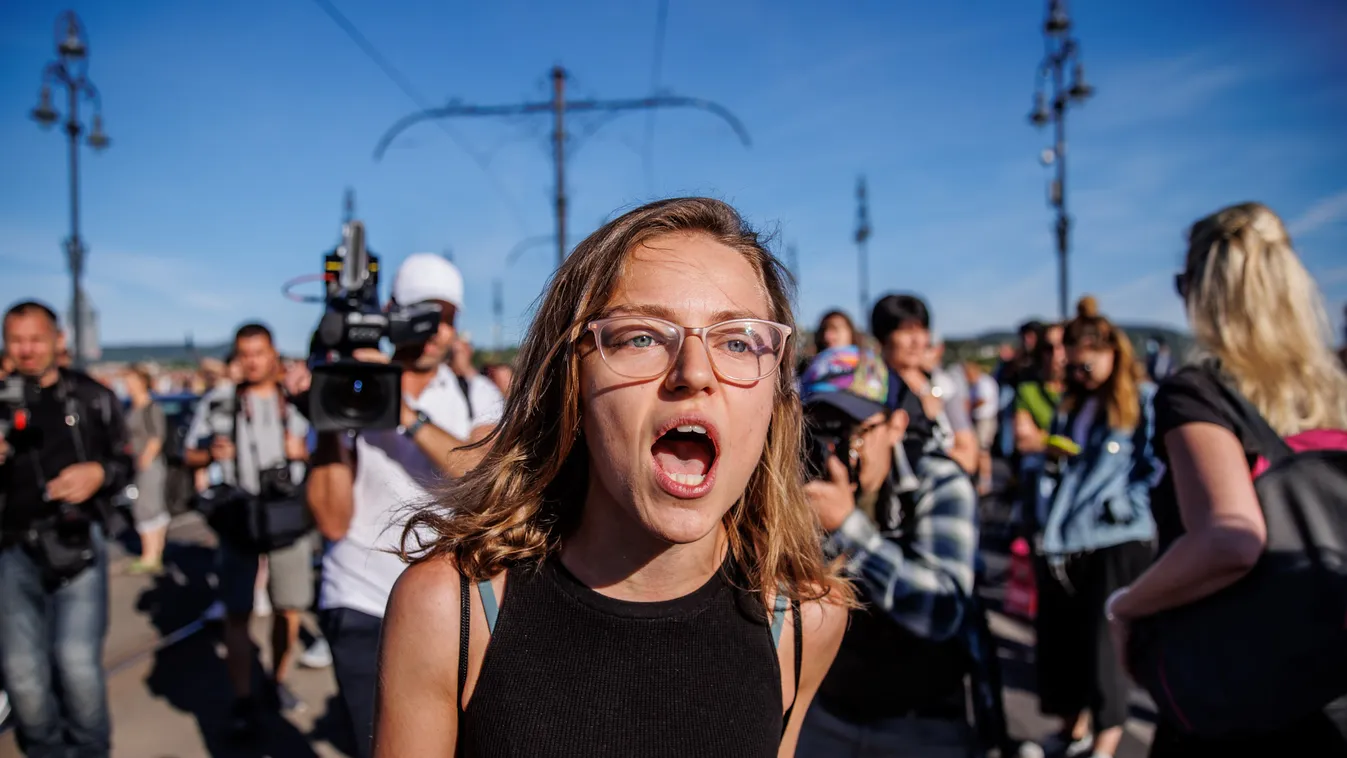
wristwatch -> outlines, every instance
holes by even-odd
[[[423,426],[431,421],[424,412],[418,410],[415,415],[415,419],[410,425],[404,426],[400,425],[398,428],[399,433],[410,439],[414,439],[416,435]]]

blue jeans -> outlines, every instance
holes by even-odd
[[[19,746],[31,758],[106,758],[110,752],[110,727],[102,653],[108,626],[108,575],[106,545],[101,528],[95,525],[91,533],[97,561],[63,587],[51,589],[44,586],[41,569],[21,546],[0,549],[0,650],[0,669],[13,706]]]

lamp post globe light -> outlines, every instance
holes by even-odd
[[[84,298],[81,283],[86,250],[79,232],[79,140],[85,129],[80,119],[79,108],[82,102],[91,103],[93,112],[86,143],[97,151],[109,147],[110,141],[103,128],[100,95],[87,75],[89,52],[86,35],[79,19],[72,11],[65,11],[57,19],[55,34],[57,58],[44,68],[38,104],[29,114],[43,128],[53,127],[61,118],[53,102],[53,88],[62,87],[66,90],[67,102],[64,127],[69,147],[70,233],[64,244],[72,280],[71,330],[73,338],[72,361],[76,366],[81,365],[86,355]]]
[[[1065,0],[1049,0],[1047,17],[1044,23],[1045,55],[1038,68],[1030,122],[1040,128],[1050,125],[1054,127],[1053,147],[1044,150],[1040,159],[1044,166],[1056,168],[1049,190],[1049,203],[1056,211],[1055,233],[1059,270],[1059,313],[1064,321],[1069,315],[1068,263],[1071,221],[1066,204],[1066,147],[1065,120],[1069,105],[1082,103],[1094,94],[1094,87],[1087,83],[1079,56],[1080,44],[1071,34],[1072,25]],[[1065,79],[1070,66],[1070,80]]]

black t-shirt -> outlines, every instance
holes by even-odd
[[[66,408],[59,396],[57,386],[37,390],[37,396],[29,408],[30,420],[26,430],[11,432],[9,439],[13,454],[0,469],[0,484],[6,494],[0,530],[7,534],[26,531],[34,519],[42,515],[47,505],[43,499],[43,488],[65,468],[78,462],[74,441],[74,429],[66,423]],[[37,475],[39,466],[42,479]]]
[[[1215,367],[1209,364],[1183,368],[1163,381],[1154,399],[1155,423],[1153,442],[1155,453],[1166,466],[1165,474],[1151,493],[1151,507],[1156,524],[1160,550],[1164,550],[1184,533],[1165,441],[1167,433],[1185,424],[1203,422],[1217,425],[1228,430],[1242,443],[1251,472],[1255,460],[1264,454],[1254,432],[1234,415],[1220,388],[1221,380]]]
[[[1185,367],[1163,381],[1154,400],[1155,415],[1154,450],[1166,466],[1166,473],[1150,495],[1161,553],[1184,533],[1164,437],[1170,431],[1184,424],[1204,422],[1221,426],[1236,436],[1243,446],[1251,473],[1255,460],[1265,455],[1252,429],[1235,417],[1219,385],[1221,376],[1214,365]],[[1207,740],[1181,737],[1167,728],[1163,738],[1164,748],[1151,754],[1195,758],[1220,755],[1344,755],[1347,750],[1347,697],[1330,704],[1323,715],[1317,715],[1280,733],[1263,736],[1255,740]],[[1302,744],[1313,745],[1305,751],[1294,748]],[[1332,746],[1333,750],[1323,753],[1324,746]]]

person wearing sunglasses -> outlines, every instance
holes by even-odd
[[[1061,729],[1044,747],[1047,755],[1113,758],[1128,714],[1129,680],[1114,655],[1103,607],[1110,593],[1137,578],[1151,561],[1155,527],[1148,494],[1163,470],[1150,445],[1154,427],[1153,386],[1141,381],[1130,340],[1125,333],[1100,313],[1092,296],[1081,299],[1076,317],[1065,325],[1062,338],[1066,349],[1066,389],[1043,444],[1047,461],[1039,479],[1038,508],[1041,517],[1039,601],[1036,619],[1036,655],[1041,712],[1062,719]]]
[[[1268,550],[1269,526],[1253,484],[1254,472],[1278,451],[1230,396],[1241,395],[1279,436],[1291,437],[1308,432],[1327,434],[1347,428],[1347,374],[1332,355],[1322,294],[1296,252],[1284,223],[1274,211],[1260,203],[1243,203],[1221,209],[1191,225],[1183,268],[1175,284],[1197,344],[1199,359],[1166,379],[1156,395],[1156,448],[1168,471],[1151,496],[1161,551],[1153,566],[1110,600],[1109,608],[1119,657],[1126,657],[1132,622],[1201,602],[1237,583],[1251,573]],[[1220,737],[1198,734],[1166,717],[1159,720],[1150,755],[1154,758],[1202,758],[1233,755],[1347,757],[1347,691],[1318,710],[1309,710],[1276,729]],[[1299,640],[1287,619],[1287,646]],[[1260,693],[1270,701],[1280,695],[1271,687]],[[1228,666],[1242,672],[1241,660],[1231,659]]]
[[[390,597],[382,637],[375,756],[792,756],[804,714],[840,643],[853,592],[824,559],[816,518],[803,495],[801,409],[789,368],[794,360],[788,274],[736,211],[718,200],[683,198],[654,202],[614,219],[581,242],[557,271],[520,346],[518,380],[480,464],[411,514],[402,551],[411,562]]]

